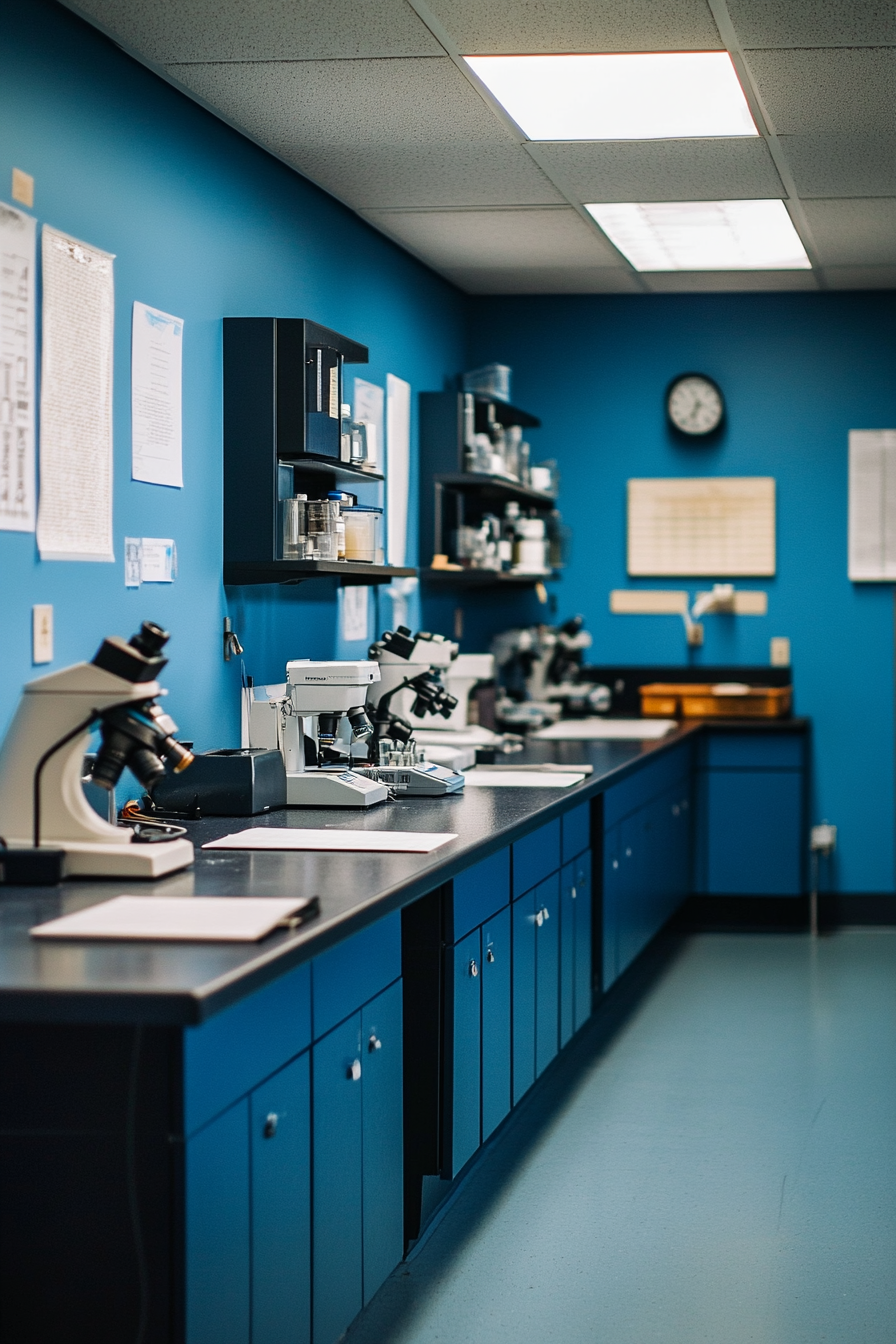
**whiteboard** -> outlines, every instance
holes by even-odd
[[[628,481],[628,538],[627,569],[630,576],[771,576],[775,574],[775,480],[771,477],[704,477],[696,478],[641,478]]]
[[[853,581],[893,581],[896,577],[896,430],[854,430],[849,432],[849,519],[848,578]]]

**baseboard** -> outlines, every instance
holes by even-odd
[[[714,931],[759,931],[800,932],[807,929],[809,921],[809,898],[806,894],[798,896],[731,896],[691,895],[682,905],[673,920],[672,927],[681,932]],[[847,926],[896,926],[896,894],[878,893],[820,893],[818,900],[819,928],[824,931]]]

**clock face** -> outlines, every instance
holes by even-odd
[[[667,396],[667,411],[672,424],[683,433],[696,436],[709,434],[719,426],[724,414],[724,404],[721,391],[713,381],[704,375],[688,374],[676,379],[670,387]]]

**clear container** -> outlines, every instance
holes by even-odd
[[[281,559],[305,559],[308,551],[307,522],[307,497],[303,495],[281,500],[281,530],[282,534]]]
[[[377,561],[380,550],[380,542],[379,538],[382,519],[382,509],[375,506],[355,505],[344,510],[345,536],[345,560],[350,561],[372,563]]]
[[[338,501],[326,500],[308,501],[307,507],[308,515],[308,538],[312,551],[313,558],[324,560],[335,560],[339,559],[338,548],[339,544],[338,525],[340,518],[340,505]]]
[[[512,370],[509,366],[493,363],[463,374],[463,391],[492,397],[506,403],[510,401],[510,391]]]

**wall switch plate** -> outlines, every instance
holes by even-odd
[[[53,621],[53,606],[49,604],[40,604],[32,606],[32,661],[34,665],[53,662],[54,652]]]
[[[34,177],[17,168],[12,168],[12,177],[11,192],[13,199],[29,208],[33,208],[34,196]]]
[[[791,662],[790,643],[789,637],[772,637],[770,641],[770,662],[773,667],[789,667]]]

